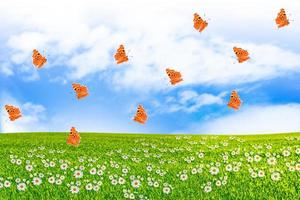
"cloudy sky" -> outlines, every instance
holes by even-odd
[[[25,1],[10,0],[0,3],[0,107],[0,132],[47,131],[67,131],[74,125],[79,131],[153,133],[196,133],[241,134],[283,132],[300,131],[300,12],[300,5],[299,1],[259,0],[243,1],[229,0],[225,1],[207,0],[177,0],[173,1],[139,0],[124,1],[118,0],[79,1],[57,0],[47,2],[31,0]],[[116,66],[113,56],[118,44],[124,44],[129,53],[129,62]],[[244,103],[238,112],[226,107],[230,92],[236,89]],[[74,81],[89,86],[90,95],[81,101],[77,100],[71,86]],[[36,69],[32,64],[31,54],[34,47],[46,56],[49,62],[41,69]],[[175,86],[170,85],[164,69],[168,67],[181,71],[184,82]],[[137,124],[132,120],[138,104],[142,104],[148,112],[149,118],[146,125]],[[4,108],[5,103],[21,107],[23,117],[11,123]],[[193,29],[193,15],[195,11],[208,20],[208,26],[201,34]],[[291,24],[281,29],[277,28],[274,20],[280,8],[285,8]],[[249,51],[251,59],[243,64],[237,63],[232,46],[240,46]]]

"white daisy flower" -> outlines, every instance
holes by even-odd
[[[226,165],[226,171],[230,171],[228,172],[232,171],[232,166],[233,165],[230,164]]]
[[[290,156],[291,152],[290,154],[290,151],[286,150],[285,149],[282,153],[283,156],[286,157]]]
[[[63,165],[62,163],[60,167],[61,169],[62,170],[66,170],[68,168],[68,164],[67,163],[63,163]]]
[[[272,157],[268,159],[267,162],[269,165],[276,165],[277,163],[277,161],[275,157]]]
[[[300,163],[297,163],[295,166],[296,170],[299,171],[300,169]]]
[[[265,176],[265,172],[261,170],[259,170],[258,173],[258,177],[262,177],[261,178]]]
[[[147,171],[152,171],[152,166],[148,165],[150,166],[147,166],[147,169],[146,167]]]
[[[4,187],[9,188],[11,186],[11,182],[7,180],[5,181],[4,182]]]
[[[241,169],[237,166],[234,166],[233,169],[234,172],[237,172]]]
[[[212,191],[212,187],[208,185],[204,187],[204,192],[208,193]]]
[[[90,171],[91,176],[92,175],[95,175],[97,172],[96,168],[92,168]]]
[[[81,185],[81,182],[80,181],[76,181],[76,185],[79,186]]]
[[[265,147],[270,150],[271,148],[272,150],[272,146],[270,144]]]
[[[197,171],[198,173],[202,173],[203,171],[203,169],[202,168],[198,168]]]
[[[103,175],[103,171],[102,170],[98,170],[97,173],[97,175],[102,176]]]
[[[253,178],[256,178],[257,177],[257,173],[253,171],[251,174],[252,179]]]
[[[99,185],[94,185],[93,188],[93,190],[97,192],[97,190],[98,192],[100,188]]]
[[[129,198],[131,199],[135,199],[135,195],[132,193],[130,193]]]
[[[182,181],[186,181],[188,179],[188,175],[184,173],[180,175],[180,180]]]
[[[226,160],[228,160],[228,155],[223,155],[223,159]]]
[[[249,156],[248,158],[247,156],[247,161],[249,162],[253,162],[253,158]]]
[[[33,170],[33,166],[31,165],[27,165],[26,164],[25,169],[30,172],[31,171]]]
[[[295,171],[295,167],[293,166],[291,166],[287,169],[291,172]]]
[[[19,183],[17,186],[17,190],[21,191],[25,191],[26,189],[26,184],[24,183]]]
[[[39,185],[43,182],[42,181],[40,178],[36,177],[34,179],[33,177],[32,183],[35,185]]]
[[[52,176],[48,178],[48,182],[52,184],[55,183],[55,178]]]
[[[254,161],[257,162],[259,162],[261,160],[261,156],[257,155],[254,156]]]
[[[15,159],[11,159],[11,163],[14,164],[16,163],[16,160]]]
[[[55,166],[55,162],[52,161],[49,163],[50,167],[54,167]]]
[[[57,179],[55,182],[56,185],[61,185],[62,184],[62,180],[61,179]]]
[[[127,168],[123,168],[122,171],[122,173],[127,174],[128,173],[128,169]]]
[[[170,187],[167,186],[163,188],[163,193],[168,194],[172,191],[171,190]]]
[[[217,180],[215,184],[216,184],[216,186],[220,187],[222,184],[223,183],[219,180]]]
[[[205,157],[204,156],[204,154],[205,153],[202,152],[198,153],[198,157],[201,158]]]
[[[23,162],[19,159],[17,159],[16,162],[17,165],[21,165],[22,163]],[[25,185],[25,187],[26,187],[26,186]]]
[[[136,180],[138,179],[134,180],[133,179],[132,184],[131,182],[132,187],[137,188],[139,188],[141,184],[140,180]]]
[[[112,179],[111,182],[112,185],[117,185],[118,183],[119,182],[115,179]]]
[[[90,183],[89,183],[85,186],[86,190],[88,190],[89,191],[93,189],[93,185]]]
[[[122,185],[125,184],[125,179],[121,177],[119,177],[118,182],[118,183]]]
[[[79,192],[79,187],[75,186],[71,186],[70,188],[70,192],[73,194],[75,194]]]
[[[192,175],[197,174],[197,169],[195,168],[194,167],[191,171],[191,173],[194,174]]]
[[[217,175],[219,172],[219,168],[215,167],[211,167],[210,169],[210,173],[213,175]]]
[[[101,171],[102,169],[104,171],[106,168],[105,164],[104,166],[103,164],[101,167]]]
[[[82,178],[83,176],[83,172],[80,170],[75,170],[74,173],[74,177],[77,178]]]
[[[155,188],[159,187],[159,184],[156,180],[153,184],[153,185]]]
[[[271,175],[271,179],[274,181],[279,181],[281,177],[280,173],[278,172],[273,172]]]

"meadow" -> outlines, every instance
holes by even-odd
[[[256,199],[300,199],[300,133],[265,135],[237,136],[181,135],[114,134],[81,133],[81,143],[79,147],[65,145],[68,133],[19,133],[17,134],[0,134],[0,199],[156,199]]]

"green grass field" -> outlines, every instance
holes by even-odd
[[[300,199],[300,133],[269,135],[237,136],[210,136],[188,135],[146,135],[81,133],[81,143],[79,147],[66,146],[67,133],[23,133],[21,134],[0,134],[0,199],[127,199],[208,199]]]

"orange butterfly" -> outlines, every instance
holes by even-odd
[[[43,56],[35,49],[34,48],[32,57],[33,61],[32,61],[33,63],[38,69],[42,67],[47,61],[47,59]]]
[[[9,114],[9,118],[12,122],[13,121],[21,117],[22,115],[20,109],[17,107],[15,107],[11,105],[5,105],[5,108],[8,114]]]
[[[85,86],[81,85],[77,83],[73,83],[72,86],[75,92],[76,92],[77,98],[78,99],[84,98],[84,97],[88,96],[88,88]]]
[[[117,51],[114,56],[114,57],[117,62],[117,64],[121,64],[121,63],[129,61],[128,60],[128,56],[126,54],[124,46],[121,44],[117,50]]]
[[[249,59],[250,59],[248,51],[241,48],[235,47],[233,47],[233,50],[236,55],[238,62],[241,63],[248,60]]]
[[[137,111],[135,116],[133,120],[139,123],[144,124],[145,124],[145,121],[146,123],[148,116],[147,118],[147,114],[145,110],[142,105],[138,105]]]
[[[79,134],[75,128],[73,126],[70,131],[70,133],[67,139],[67,144],[70,145],[75,146],[79,146],[80,140],[81,139]]]
[[[238,110],[242,103],[242,102],[239,97],[237,91],[233,90],[235,91],[232,91],[228,105],[228,107],[232,108],[236,110]]]
[[[199,15],[200,14],[194,13],[194,17],[193,21],[194,23],[194,27],[197,31],[202,32],[208,25],[207,21],[203,20]]]
[[[286,13],[284,9],[282,7],[277,15],[277,16],[275,20],[276,23],[278,27],[279,28],[289,25],[289,21],[286,15]]]
[[[181,73],[172,69],[167,68],[166,71],[167,74],[170,79],[170,83],[173,85],[174,85],[182,81],[183,81],[181,74]]]

